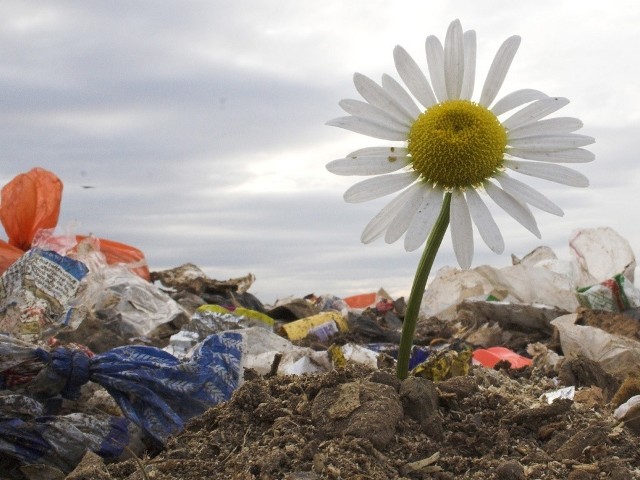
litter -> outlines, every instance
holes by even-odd
[[[620,273],[595,285],[577,289],[577,297],[581,306],[595,310],[601,310],[611,312],[624,312],[628,310],[640,307],[640,290],[635,287],[630,280]]]
[[[74,308],[72,302],[79,290],[81,282],[88,273],[87,267],[82,263],[51,251],[32,249],[17,260],[0,276],[0,331],[20,339],[35,343],[45,340],[67,326],[74,328],[82,321],[81,313]]]
[[[531,365],[532,361],[531,359],[519,355],[508,348],[500,347],[492,347],[485,349],[476,349],[473,353],[473,360],[479,364],[492,369],[497,363],[505,361],[509,363],[511,368],[516,369]]]
[[[281,333],[290,340],[299,340],[312,335],[323,341],[335,334],[339,332],[345,332],[349,330],[349,326],[340,313],[332,311],[328,311],[309,317],[298,320],[285,324],[280,327]]]
[[[552,404],[556,399],[566,399],[573,400],[576,393],[575,386],[571,386],[563,388],[551,392],[547,392],[541,395],[540,399],[545,400],[548,404]]]
[[[53,232],[37,231],[0,280],[0,363],[0,461],[8,458],[17,465],[43,464],[67,473],[91,450],[107,460],[124,458],[128,449],[137,453],[152,445],[162,447],[169,437],[183,431],[186,422],[212,406],[228,400],[248,376],[299,375],[334,370],[355,362],[372,369],[391,365],[397,350],[403,315],[403,299],[394,300],[384,291],[342,298],[327,294],[285,299],[268,309],[248,291],[254,275],[223,281],[212,280],[193,264],[150,274],[153,284],[131,270],[140,266],[137,250],[117,260],[102,249],[111,243],[91,237],[56,237]],[[577,322],[580,303],[594,310],[599,289],[608,288],[614,312],[627,312],[640,304],[640,295],[628,274],[636,259],[628,252],[608,256],[619,273],[603,278],[611,269],[591,258],[599,252],[598,242],[618,246],[616,234],[608,229],[576,232],[571,249],[580,258],[561,262],[549,248],[541,247],[503,269],[482,266],[469,271],[442,268],[425,293],[417,338],[421,341],[412,348],[410,366],[414,380],[438,382],[501,374],[489,369],[504,361],[514,369],[529,366],[557,376],[556,383],[570,386],[547,392],[541,398],[551,404],[555,398],[573,398],[577,387],[601,389],[610,399],[612,385],[568,385],[568,366],[578,358],[590,359],[618,378],[640,367],[640,345],[636,339]],[[93,389],[111,400],[113,411],[96,415],[81,411],[70,415],[60,409]],[[82,327],[91,324],[97,334],[123,344],[93,351],[82,342],[91,340]],[[16,247],[7,241],[0,245],[5,260]],[[560,347],[543,343],[557,331]],[[462,381],[457,384],[464,399],[466,389]],[[126,252],[128,246],[117,246],[115,252]],[[527,358],[517,353],[525,351],[534,358]],[[438,328],[429,330],[430,318]],[[472,370],[474,364],[489,368]]]
[[[170,435],[182,430],[186,420],[202,412],[211,406],[228,399],[241,380],[242,373],[240,367],[242,337],[233,331],[210,336],[196,348],[189,360],[184,362],[157,348],[137,345],[120,347],[99,355],[92,355],[83,350],[60,347],[49,351],[42,348],[34,348],[30,345],[0,334],[0,389],[19,386],[35,397],[50,398],[59,395],[63,398],[72,399],[78,398],[82,386],[90,380],[104,387],[115,400],[125,416],[140,427],[150,439],[163,444]]]
[[[599,328],[574,324],[579,317],[576,313],[562,316],[552,321],[553,325],[558,329],[561,347],[566,358],[576,358],[582,356],[599,363],[604,370],[615,376],[624,377],[640,367],[640,342],[624,336],[608,333]]]
[[[73,250],[88,237],[80,235],[76,236],[54,237],[53,231],[58,221],[63,185],[59,178],[53,173],[41,168],[35,168],[25,173],[18,175],[2,188],[0,204],[0,219],[8,237],[8,242],[0,241],[0,274],[25,252],[33,247],[53,250],[62,255],[66,255],[69,250]],[[98,239],[102,245],[101,249],[109,264],[128,264],[134,272],[149,281],[150,275],[143,252],[131,246],[106,239]],[[63,250],[58,250],[56,245]]]

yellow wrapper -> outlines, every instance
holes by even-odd
[[[291,341],[305,338],[312,333],[322,340],[327,338],[332,334],[339,332],[345,332],[349,330],[348,325],[346,321],[339,312],[322,312],[322,313],[294,321],[286,324],[281,327],[280,333],[285,336]]]

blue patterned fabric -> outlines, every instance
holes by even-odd
[[[90,357],[80,350],[58,348],[50,352],[40,348],[33,349],[31,353],[44,367],[37,376],[38,384],[52,387],[42,390],[40,394],[61,394],[64,398],[74,399],[79,396],[80,387],[88,381],[93,381],[104,387],[115,400],[127,418],[138,426],[153,440],[164,443],[170,435],[180,432],[187,420],[203,412],[208,408],[228,399],[241,381],[241,364],[243,336],[236,332],[225,332],[209,336],[200,344],[188,361],[181,361],[168,353],[155,347],[139,346],[124,346]],[[33,439],[35,447],[39,443]]]

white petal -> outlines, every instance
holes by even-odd
[[[428,68],[434,92],[439,102],[445,101],[448,99],[445,81],[444,62],[444,54],[443,47],[439,39],[433,35],[426,38],[425,46]]]
[[[348,189],[344,194],[345,201],[351,203],[358,203],[367,201],[382,197],[400,190],[406,187],[415,181],[419,176],[413,172],[407,172],[405,173],[382,175],[370,178],[357,183]]]
[[[366,102],[352,99],[344,99],[339,102],[340,107],[346,112],[350,114],[375,123],[385,124],[394,129],[398,130],[405,129],[408,131],[412,123],[410,120],[400,120],[386,111]]]
[[[473,94],[475,81],[476,57],[476,36],[475,31],[471,30],[464,33],[464,75],[460,97],[460,98],[470,100]]]
[[[484,184],[485,190],[491,199],[508,214],[535,235],[536,237],[541,238],[541,235],[534,217],[527,205],[518,201],[512,196],[501,189],[488,180]]]
[[[578,148],[552,152],[538,151],[533,151],[526,149],[507,148],[505,152],[509,155],[526,159],[540,161],[559,163],[585,163],[593,161],[595,159],[595,155],[591,152],[582,148]]]
[[[566,185],[577,187],[586,187],[590,184],[588,178],[582,174],[570,168],[551,163],[537,162],[527,162],[511,160],[505,160],[504,165],[508,168],[519,173]]]
[[[525,107],[501,123],[507,130],[512,130],[525,125],[536,121],[556,111],[570,103],[568,99],[561,97],[549,97],[537,101]]]
[[[571,133],[578,130],[583,127],[583,122],[576,118],[566,117],[558,117],[537,121],[509,131],[508,136],[510,140],[515,139],[541,135],[546,135],[555,134],[555,135]]]
[[[386,92],[400,105],[408,112],[412,119],[417,118],[422,113],[407,91],[394,79],[386,74],[382,74],[382,85]]]
[[[357,72],[354,76],[354,84],[357,90],[368,103],[378,108],[399,121],[401,123],[410,126],[415,118],[400,105],[395,100],[386,90],[371,79]]]
[[[376,138],[388,140],[402,140],[406,141],[408,133],[407,129],[400,130],[394,129],[385,124],[376,123],[359,117],[351,116],[344,117],[341,117],[331,120],[325,124],[342,128],[358,133]]]
[[[513,139],[509,138],[508,143],[509,147],[519,148],[534,151],[554,151],[571,149],[584,146],[589,145],[595,142],[593,137],[577,134],[570,134],[560,135],[543,135]]]
[[[464,76],[464,47],[462,26],[459,20],[455,20],[450,25],[447,31],[444,50],[444,67],[447,97],[450,99],[456,99],[460,98],[461,89]]]
[[[366,156],[394,156],[403,157],[408,155],[408,148],[392,147],[386,147],[366,147],[355,151],[348,154],[345,158],[354,158]]]
[[[348,157],[330,162],[326,165],[327,170],[332,173],[339,175],[379,175],[394,172],[408,166],[411,162],[411,157],[385,156],[363,156],[361,157]]]
[[[523,89],[512,92],[500,99],[490,110],[497,116],[527,103],[537,100],[548,98],[548,96],[542,92],[534,89]]]
[[[400,46],[396,46],[393,53],[395,65],[399,75],[413,96],[427,109],[438,102],[437,101],[428,80],[413,58]]]
[[[493,251],[499,254],[504,252],[504,241],[499,229],[489,210],[478,194],[474,189],[468,189],[466,193],[467,204],[473,221],[477,227],[481,237],[487,246]]]
[[[473,234],[470,213],[464,196],[461,192],[456,190],[452,194],[450,213],[451,236],[455,255],[459,264],[462,269],[466,269],[470,268],[473,257]]]
[[[361,236],[362,243],[369,243],[382,235],[406,202],[416,191],[420,191],[422,188],[421,182],[417,182],[398,195],[381,210],[366,226]]]
[[[559,216],[563,216],[564,214],[560,208],[546,197],[528,185],[510,177],[503,173],[494,177],[500,184],[503,189],[517,200],[523,202],[527,203],[546,212]]]
[[[503,83],[515,55],[520,44],[520,37],[513,36],[506,39],[497,52],[487,75],[480,99],[479,103],[488,108],[494,100]]]
[[[444,193],[442,189],[438,188],[434,188],[430,190],[428,195],[424,197],[422,203],[419,207],[410,224],[407,231],[404,242],[405,250],[412,251],[416,249],[425,242],[433,227],[440,213],[442,206]]]
[[[385,236],[385,243],[393,243],[399,239],[407,230],[411,222],[423,201],[423,198],[429,194],[431,189],[422,183],[421,189],[416,190],[414,194],[407,200],[392,222],[388,226]]]

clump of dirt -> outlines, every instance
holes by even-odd
[[[248,480],[263,479],[311,480],[320,479],[508,479],[640,479],[640,453],[637,436],[614,418],[604,396],[579,395],[573,400],[557,400],[550,404],[540,398],[542,394],[559,388],[555,381],[530,368],[518,371],[472,367],[470,374],[435,383],[423,378],[411,377],[401,383],[390,369],[372,370],[361,366],[352,365],[329,372],[292,377],[256,377],[246,381],[228,401],[213,408],[194,420],[155,457],[106,466],[110,480],[191,480],[208,478]]]
[[[640,339],[640,322],[636,319],[628,316],[624,314],[590,310],[585,308],[577,309],[578,318],[575,324],[590,326],[599,328],[609,333],[628,337],[635,340]]]

